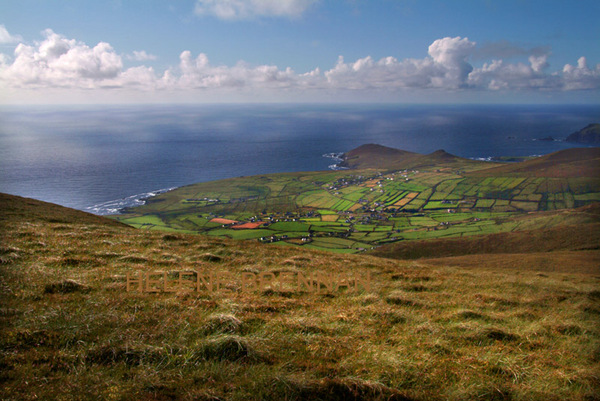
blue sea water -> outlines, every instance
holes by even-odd
[[[600,106],[526,106],[336,105],[270,105],[194,105],[63,107],[5,107],[0,110],[0,192],[30,197],[100,214],[114,212],[123,206],[141,203],[140,199],[163,190],[203,181],[276,172],[326,170],[334,162],[323,154],[347,151],[366,143],[375,143],[421,153],[429,153],[439,149],[464,157],[475,158],[541,155],[576,145],[560,141],[540,141],[535,139],[551,136],[559,140],[593,122],[600,122]]]

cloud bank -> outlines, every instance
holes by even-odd
[[[121,56],[107,43],[101,42],[92,47],[75,39],[69,39],[49,29],[43,32],[43,39],[31,45],[21,43],[17,45],[12,56],[0,53],[0,88],[41,90],[54,88],[96,90],[123,90],[134,92],[201,94],[206,90],[239,93],[311,94],[317,101],[321,93],[384,93],[388,94],[409,93],[414,90],[451,92],[502,91],[540,92],[545,91],[563,92],[600,89],[600,64],[589,66],[585,57],[581,57],[575,65],[568,64],[556,71],[551,70],[548,60],[549,54],[536,50],[528,58],[527,62],[510,62],[500,59],[489,60],[474,68],[470,61],[478,52],[477,44],[467,38],[449,37],[436,40],[428,47],[428,55],[423,58],[397,60],[393,57],[386,57],[376,60],[368,56],[348,63],[341,55],[332,67],[323,71],[319,68],[299,73],[288,67],[284,69],[271,65],[249,65],[240,61],[235,66],[213,65],[205,53],[194,55],[188,50],[181,52],[177,65],[160,72],[146,65],[124,68],[123,59],[142,61],[152,60],[156,57],[143,51],[135,51],[133,55]],[[0,28],[0,35],[14,39],[7,31],[5,35]]]

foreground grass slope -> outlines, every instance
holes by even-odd
[[[129,229],[110,221],[44,203],[4,195],[0,199],[0,287],[0,399],[223,400],[462,400],[485,399],[539,400],[595,400],[600,390],[600,273],[597,268],[582,271],[576,263],[556,269],[560,252],[528,253],[529,257],[547,258],[545,263],[533,265],[520,255],[503,254],[504,269],[496,269],[497,260],[487,266],[485,255],[475,255],[480,261],[461,269],[461,260],[421,259],[417,261],[389,260],[366,255],[341,255],[210,237]],[[318,293],[281,291],[277,289],[246,293],[237,291],[239,282],[226,283],[231,292],[139,293],[125,290],[125,274],[142,271],[170,271],[190,269],[218,272],[342,272],[372,275],[372,291]],[[582,251],[587,261],[598,251]]]

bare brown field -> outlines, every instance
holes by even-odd
[[[255,229],[265,224],[265,222],[257,222],[253,223],[251,222],[247,222],[247,223],[236,225],[231,228],[236,229]]]
[[[214,218],[209,221],[220,224],[231,224],[238,223],[236,222],[238,221],[229,219],[221,218]]]
[[[339,215],[332,214],[330,215],[322,215],[321,217],[321,221],[326,222],[334,222],[338,220],[339,216]]]
[[[415,198],[418,196],[418,193],[412,192],[413,193],[409,193],[404,197],[400,200],[398,202],[394,203],[394,206],[404,206],[409,203]]]

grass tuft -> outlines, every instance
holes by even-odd
[[[588,297],[591,299],[598,300],[600,300],[600,290],[593,290],[588,293]]]
[[[150,346],[128,347],[106,344],[89,350],[85,358],[87,363],[103,365],[110,365],[118,363],[124,363],[128,365],[139,365],[143,363],[148,364],[154,363],[161,360],[165,357],[163,350],[159,348]]]
[[[352,378],[324,378],[303,390],[301,399],[311,399],[327,401],[357,401],[361,400],[388,401],[410,401],[411,399],[407,397],[397,390],[387,387],[380,383]]]
[[[519,336],[510,333],[504,330],[497,328],[487,328],[482,330],[478,333],[474,335],[465,337],[467,339],[476,344],[482,346],[486,346],[494,344],[495,342],[508,343],[517,341],[519,338]]]
[[[167,242],[174,241],[180,241],[184,239],[182,236],[174,234],[166,234],[162,236],[162,240]]]
[[[395,311],[390,311],[382,313],[380,315],[383,321],[390,325],[392,325],[403,324],[407,322],[407,317]]]
[[[242,321],[234,316],[229,314],[214,314],[208,318],[206,323],[203,328],[203,332],[206,334],[218,334],[231,333],[231,334],[240,332],[242,325]]]
[[[385,301],[389,304],[401,306],[416,307],[421,307],[424,306],[420,303],[413,300],[407,298],[401,294],[397,293],[392,293],[385,298]]]
[[[142,256],[132,255],[127,255],[120,257],[117,259],[121,262],[128,263],[143,264],[148,263],[148,258]]]
[[[459,320],[489,320],[489,317],[486,316],[480,313],[474,312],[469,310],[465,310],[457,313],[456,316]]]
[[[223,261],[223,257],[210,253],[204,253],[198,257],[200,261],[201,260],[209,262],[218,263],[219,263]]]
[[[88,292],[91,288],[72,279],[68,279],[58,283],[53,283],[45,285],[44,289],[44,293],[51,294],[57,293],[64,294],[78,292]]]
[[[583,333],[583,329],[580,326],[571,324],[563,324],[556,327],[556,331],[561,334],[566,335],[572,336],[575,335],[579,335]]]
[[[251,346],[245,338],[233,335],[225,335],[205,340],[196,351],[196,356],[201,359],[208,360],[257,363],[258,362],[265,362],[268,360],[258,353],[255,348]]]

